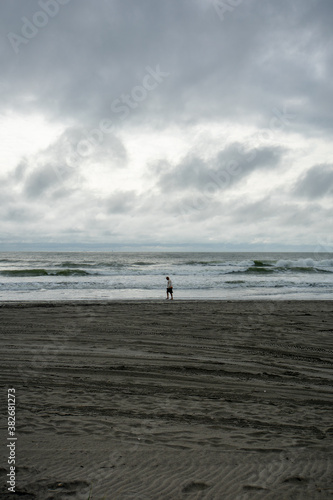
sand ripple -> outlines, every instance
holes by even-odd
[[[332,302],[169,302],[123,302],[88,304],[9,304],[0,308],[2,348],[1,383],[16,388],[18,401],[18,432],[20,443],[18,482],[21,498],[50,499],[87,499],[91,490],[92,498],[123,499],[316,499],[330,498],[333,493],[332,472],[332,383],[333,377]],[[5,498],[6,467],[0,470],[3,485],[1,498]]]

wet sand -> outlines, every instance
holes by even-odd
[[[6,410],[7,386],[16,389],[17,444],[16,453],[16,490],[19,494],[8,493],[8,499],[102,499],[118,500],[195,499],[324,499],[333,497],[333,394],[333,301],[234,302],[230,301],[116,301],[93,303],[9,303],[0,305],[2,402],[1,436],[1,480],[0,497],[6,500],[7,448]]]

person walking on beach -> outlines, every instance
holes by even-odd
[[[167,276],[166,278],[167,282],[167,299],[169,299],[169,293],[171,296],[171,300],[173,300],[173,287],[171,279]]]

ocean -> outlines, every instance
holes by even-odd
[[[166,299],[166,276],[170,276],[173,282],[175,299],[214,300],[218,299],[227,300],[288,300],[333,299],[333,254],[295,253],[249,253],[167,252],[163,253],[141,252],[7,252],[0,254],[0,301],[39,301],[145,299]]]

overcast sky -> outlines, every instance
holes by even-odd
[[[11,0],[1,2],[0,87],[1,110],[0,127],[1,148],[0,179],[1,212],[0,241],[2,249],[36,247],[44,250],[64,244],[71,248],[133,248],[134,244],[149,249],[185,248],[198,249],[289,249],[294,248],[332,250],[333,134],[332,106],[333,102],[333,0]]]

